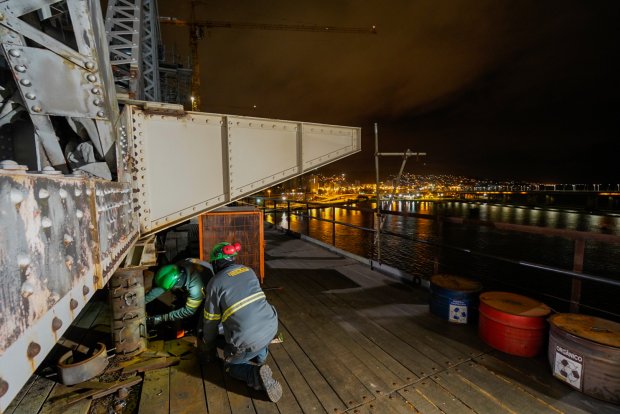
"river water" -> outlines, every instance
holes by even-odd
[[[522,261],[569,270],[573,269],[574,241],[566,238],[498,230],[470,224],[444,224],[440,226],[435,219],[388,215],[383,230],[408,236],[409,239],[382,234],[381,259],[384,263],[423,278],[430,278],[437,268],[441,273],[455,274],[481,280],[487,289],[507,290],[538,297],[559,311],[567,311],[571,285],[571,277],[515,264],[514,261]],[[596,215],[577,211],[487,204],[483,203],[398,201],[391,204],[390,210],[458,217],[474,217],[481,220],[610,234],[620,236],[620,215]],[[583,273],[620,280],[620,244],[586,241]],[[585,280],[582,287],[582,311],[620,320],[620,289]],[[372,255],[374,235],[370,232],[340,225],[335,225],[335,246],[368,259]],[[332,219],[332,213],[337,221],[368,228],[373,228],[373,213],[339,208],[310,209],[311,216]],[[332,245],[333,229],[332,223],[311,219],[308,224],[305,218],[291,214],[290,229],[317,239]],[[290,218],[281,213],[277,215],[278,225],[288,229]],[[357,207],[374,208],[374,203],[366,203]],[[268,214],[266,220],[273,222],[273,214]],[[475,253],[462,252],[463,248]]]

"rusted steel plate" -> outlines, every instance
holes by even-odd
[[[131,200],[131,185],[127,183],[110,182],[97,180],[94,185],[95,191],[96,216],[99,237],[101,270],[103,279],[99,287],[103,287],[117,268],[128,250],[138,238],[138,224]]]
[[[22,171],[0,170],[0,287],[0,410],[4,409],[41,362],[98,288],[102,287],[124,259],[124,255],[137,238],[138,233],[131,204],[129,184],[62,175],[27,174]]]
[[[27,329],[77,285],[92,286],[97,260],[97,236],[94,224],[95,216],[91,201],[91,189],[86,179],[34,175],[0,175],[0,221],[2,228],[0,235],[0,272],[2,279],[0,286],[0,351],[4,351]],[[71,321],[63,321],[66,328]]]

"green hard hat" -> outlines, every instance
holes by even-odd
[[[162,267],[158,270],[154,278],[154,283],[167,291],[174,287],[180,278],[181,274],[180,268],[177,265],[171,264]]]
[[[232,244],[228,242],[220,242],[214,246],[211,252],[210,259],[211,262],[223,259],[227,260],[231,260],[235,256],[237,255],[240,249],[240,244],[236,243]]]

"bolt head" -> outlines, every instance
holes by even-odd
[[[21,82],[20,83],[24,86],[31,86],[31,81],[27,79],[23,79],[19,81]]]
[[[22,73],[24,73],[26,70],[26,66],[24,65],[16,65],[15,68],[16,71]]]
[[[91,74],[87,75],[87,80],[91,82],[96,82],[97,79],[95,75]]]
[[[36,105],[31,108],[33,112],[38,113],[42,111],[42,108],[40,106]]]
[[[17,49],[11,49],[9,52],[10,56],[15,57],[20,57],[21,55],[21,51]]]
[[[102,100],[100,99],[95,99],[93,102],[93,104],[97,106],[101,106],[102,104]]]
[[[86,62],[85,64],[86,68],[91,70],[95,68],[94,63],[90,62]]]
[[[33,100],[37,97],[36,96],[34,93],[30,92],[29,92],[25,94],[25,97],[28,99]]]
[[[102,92],[101,91],[99,88],[92,88],[91,91],[93,94],[98,95]]]
[[[104,117],[105,115],[106,114],[102,111],[98,111],[97,114],[98,117]]]

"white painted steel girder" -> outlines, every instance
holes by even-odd
[[[120,264],[126,252],[138,237],[137,221],[131,204],[129,184],[54,174],[28,174],[16,165],[0,171],[0,304],[0,411],[5,409],[92,296],[96,290],[103,287]]]
[[[133,200],[139,215],[141,236],[156,232],[204,212],[211,210],[362,150],[360,128],[194,112],[169,114],[162,111],[148,111],[135,106],[127,106],[122,116],[127,141],[122,143],[119,159],[128,164],[124,169],[133,184]],[[119,176],[124,167],[119,165]]]

